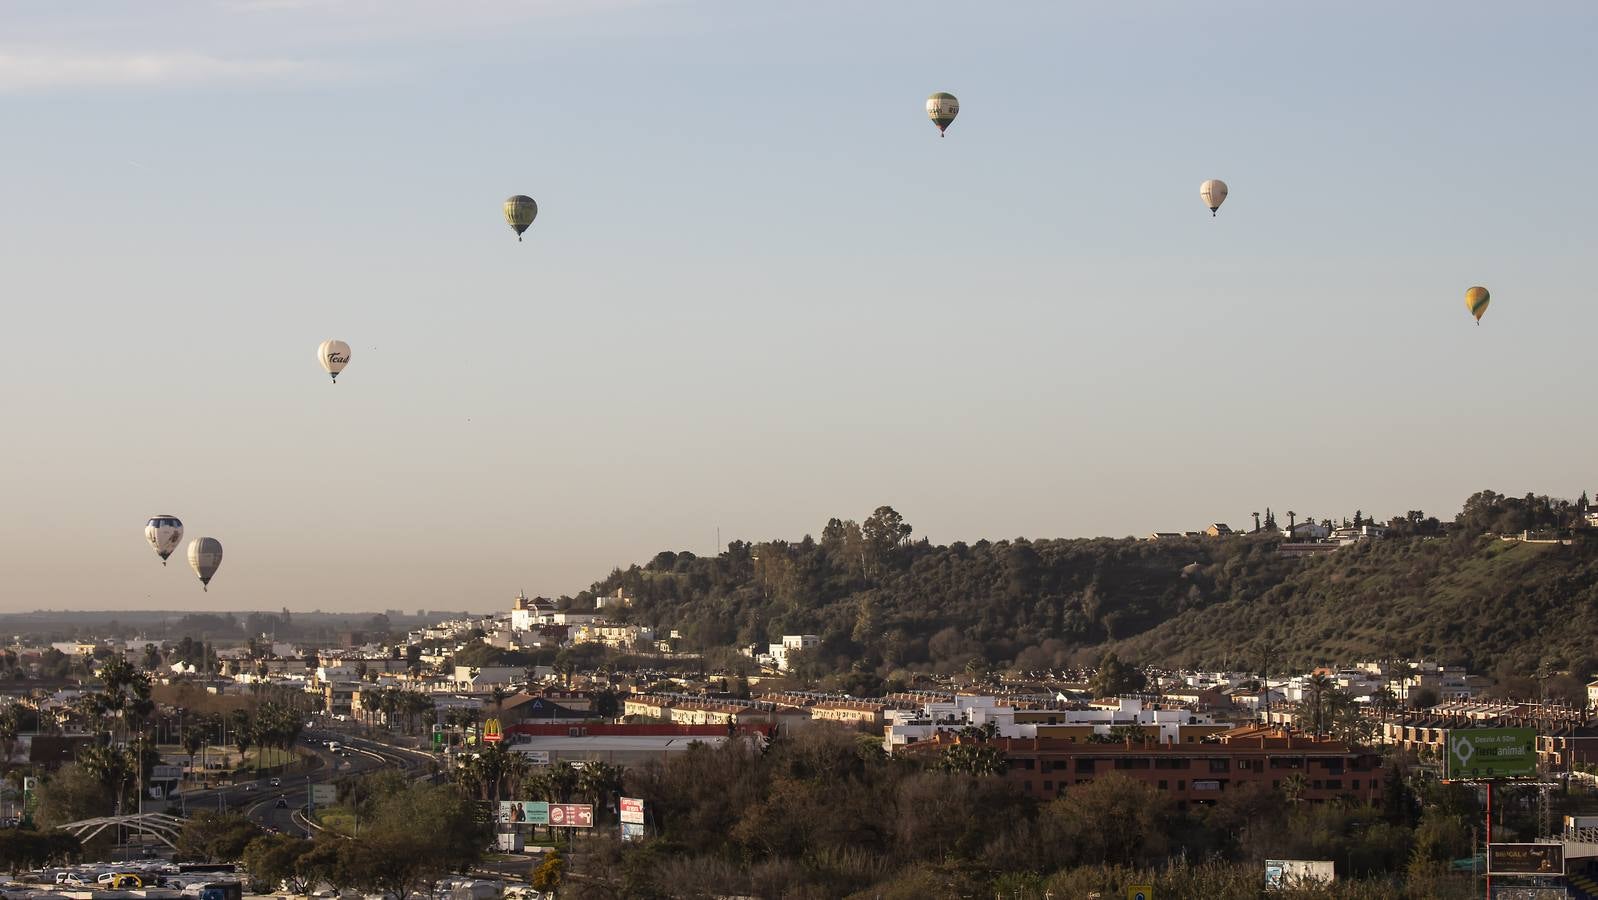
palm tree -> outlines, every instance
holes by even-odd
[[[588,797],[596,808],[596,812],[610,808],[614,798],[623,790],[624,780],[624,768],[597,761],[586,762],[579,775],[578,788],[579,794]]]
[[[1301,772],[1294,772],[1282,780],[1281,789],[1285,800],[1289,803],[1295,804],[1301,802],[1304,793],[1309,787],[1308,779]]]
[[[1324,719],[1324,712],[1323,699],[1327,692],[1335,689],[1336,685],[1332,678],[1323,673],[1315,673],[1306,680],[1305,686],[1311,697],[1308,710],[1315,734],[1319,736],[1323,733]]]

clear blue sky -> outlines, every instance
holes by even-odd
[[[145,4],[13,0],[0,9],[0,277],[5,299],[0,504],[0,607],[501,608],[515,592],[566,593],[663,548],[711,552],[715,539],[794,537],[888,502],[932,540],[1134,534],[1241,522],[1256,508],[1328,516],[1421,508],[1449,516],[1477,488],[1570,495],[1598,485],[1598,419],[1590,414],[1596,120],[1589,58],[1598,9],[1586,3],[1150,4],[743,3],[252,0]],[[144,518],[159,512],[225,543],[226,561],[207,595],[179,559],[164,571],[140,536]],[[518,246],[498,207],[513,192],[535,196],[541,216]],[[923,115],[926,94],[956,92],[963,110],[943,141]],[[335,387],[315,364],[318,342],[346,339],[354,359]],[[1228,181],[1232,195],[1213,221],[1196,194],[1210,176]],[[1494,305],[1478,329],[1463,308],[1464,289],[1489,285]]]

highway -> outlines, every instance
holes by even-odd
[[[242,784],[223,788],[187,792],[185,803],[190,812],[222,807],[243,812],[249,818],[262,826],[289,833],[304,833],[303,824],[294,818],[294,814],[308,805],[310,785],[333,781],[341,777],[373,772],[385,768],[398,768],[418,778],[429,771],[432,756],[424,752],[403,749],[335,732],[308,731],[301,738],[301,746],[322,763],[309,773],[284,777],[280,787],[269,787],[269,778],[256,781],[256,790],[248,790]],[[348,756],[336,756],[324,747],[328,739],[341,742]],[[285,801],[285,806],[278,807],[279,798]]]

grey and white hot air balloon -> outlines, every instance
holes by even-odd
[[[145,536],[162,561],[164,567],[168,558],[180,545],[183,533],[183,524],[177,517],[168,515],[158,515],[148,520],[145,529]]]
[[[1225,182],[1218,179],[1208,179],[1201,184],[1201,197],[1205,204],[1211,210],[1213,218],[1228,195],[1228,188]]]
[[[221,564],[224,549],[218,540],[210,537],[199,537],[190,542],[188,549],[189,562],[201,581],[204,589],[208,591],[208,584]]]
[[[335,384],[338,375],[350,361],[351,352],[348,344],[339,340],[328,340],[321,343],[318,353],[322,367],[328,372]]]

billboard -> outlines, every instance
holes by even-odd
[[[543,750],[524,750],[520,751],[530,765],[541,766],[546,766],[550,764],[550,758],[549,751]]]
[[[621,797],[620,802],[620,821],[625,824],[635,824],[640,825],[644,824],[644,801],[640,799]]]
[[[1558,843],[1495,843],[1489,845],[1487,862],[1488,874],[1497,875],[1564,875],[1563,845]]]
[[[1267,859],[1265,863],[1265,882],[1267,891],[1306,886],[1313,883],[1329,882],[1335,880],[1334,861],[1322,860],[1290,860]]]
[[[543,801],[500,801],[497,808],[496,823],[504,825],[550,825],[550,804]]]
[[[311,786],[311,799],[313,804],[319,806],[328,806],[337,803],[337,786],[330,783],[316,783]]]
[[[548,824],[557,827],[593,827],[593,806],[584,804],[550,804],[548,811]]]
[[[170,765],[154,765],[151,770],[151,781],[175,781],[182,779],[182,767]]]
[[[1530,728],[1472,728],[1452,730],[1448,733],[1444,780],[1484,779],[1530,777],[1536,775],[1535,730]]]
[[[492,718],[485,721],[483,728],[482,741],[486,743],[498,743],[504,740],[500,720],[496,718]]]
[[[623,841],[635,841],[644,839],[644,828],[643,824],[624,823],[621,826],[621,836]]]

